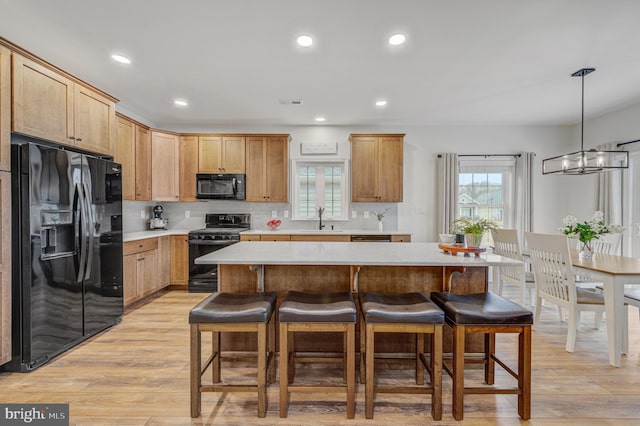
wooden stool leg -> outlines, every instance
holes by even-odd
[[[465,344],[465,326],[457,325],[452,326],[453,332],[453,365],[452,412],[454,419],[459,420],[463,420],[464,402],[464,366]]]
[[[364,318],[361,318],[359,322],[360,334],[360,376],[360,383],[363,384],[365,383],[366,375],[366,371],[365,366],[366,362],[365,357],[366,351],[365,344],[365,340],[366,330]]]
[[[415,369],[415,379],[417,385],[424,385],[424,366],[421,360],[420,356],[424,351],[424,347],[425,341],[424,334],[420,333],[416,333],[416,337],[415,342],[416,346],[415,351],[416,360]]]
[[[495,333],[486,333],[485,336],[485,383],[488,384],[493,385],[495,381],[495,362],[493,356],[495,353]]]
[[[221,379],[220,373],[221,367],[220,337],[220,332],[212,332],[212,354],[214,357],[212,361],[212,383],[219,383]]]
[[[275,315],[272,315],[269,322],[268,327],[267,336],[268,334],[267,360],[267,383],[269,384],[275,382],[275,375],[276,371],[275,364],[275,350],[276,346],[275,341],[276,338],[275,319],[274,320]]]
[[[518,376],[518,385],[520,392],[518,396],[518,413],[523,420],[529,420],[531,415],[531,326],[524,326],[522,331],[519,335]]]
[[[191,417],[195,418],[200,416],[201,408],[201,394],[200,390],[201,382],[201,337],[199,327],[196,323],[191,325],[190,350],[190,388],[191,410]]]
[[[288,328],[286,323],[280,323],[279,331],[280,355],[279,370],[280,368],[280,378],[279,376],[280,384],[279,413],[281,418],[286,418],[288,411],[288,386],[289,382],[288,373],[288,357],[289,349]]]
[[[365,363],[366,367],[365,394],[365,415],[367,419],[373,419],[374,393],[375,380],[374,375],[375,358],[374,343],[375,339],[374,326],[371,324],[366,324],[366,332],[365,341],[366,347],[365,351],[366,355],[366,359]]]
[[[434,331],[431,337],[431,374],[432,396],[432,408],[431,413],[434,420],[441,420],[442,416],[442,363],[443,341],[443,325],[438,325],[434,327]]]
[[[288,355],[288,366],[287,364],[288,372],[288,384],[292,384],[294,380],[295,374],[295,333],[287,331],[288,345],[287,349]]]
[[[348,324],[346,328],[347,348],[347,352],[346,356],[347,360],[347,418],[352,420],[355,416],[355,324]]]
[[[258,372],[258,381],[257,385],[258,391],[258,417],[262,418],[266,416],[267,404],[266,381],[267,371],[267,331],[266,324],[257,324],[257,331],[258,353],[258,360],[257,364]]]

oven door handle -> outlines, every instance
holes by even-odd
[[[239,241],[218,241],[196,240],[189,240],[188,243],[190,245],[199,245],[220,246],[227,246],[239,242]]]

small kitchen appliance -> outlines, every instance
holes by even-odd
[[[155,229],[167,229],[168,219],[163,219],[162,217],[164,209],[162,205],[157,205],[152,208],[153,218],[149,222],[150,229],[154,230]]]

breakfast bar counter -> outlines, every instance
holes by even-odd
[[[195,259],[198,264],[218,264],[218,279],[219,291],[244,293],[258,291],[274,291],[279,293],[280,300],[288,290],[315,292],[370,291],[385,293],[423,292],[428,296],[433,291],[449,291],[461,294],[487,291],[488,267],[493,266],[512,266],[522,264],[518,261],[489,253],[484,253],[477,257],[453,256],[443,253],[436,243],[412,243],[394,244],[390,243],[312,242],[241,242]],[[314,350],[314,342],[310,339],[297,339],[296,345],[301,344],[307,350]],[[389,350],[396,350],[399,343],[390,338],[384,340]]]

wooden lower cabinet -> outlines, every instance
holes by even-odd
[[[170,273],[170,284],[187,287],[188,281],[189,251],[187,235],[173,235],[171,238],[171,250]]]
[[[12,331],[11,320],[11,303],[12,305],[11,288],[11,176],[10,172],[0,172],[0,365],[11,360],[11,335]]]
[[[124,289],[124,303],[125,307],[157,291],[162,288],[159,278],[158,251],[158,238],[149,238],[149,239],[127,242],[124,245],[124,258],[123,267]]]
[[[158,238],[158,270],[159,274],[158,279],[158,290],[169,286],[170,282],[171,251],[171,236],[163,236]]]

